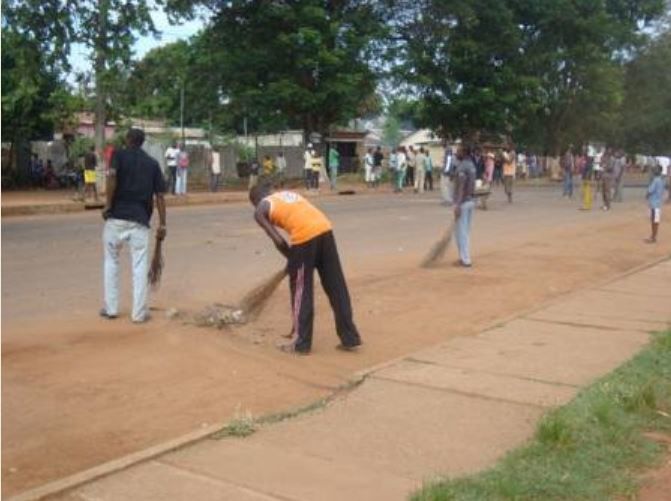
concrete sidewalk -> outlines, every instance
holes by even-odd
[[[404,500],[411,492],[438,475],[458,476],[492,466],[503,454],[531,437],[539,419],[546,410],[569,401],[580,389],[633,356],[649,339],[649,332],[667,329],[671,320],[671,261],[667,260],[607,284],[572,294],[549,305],[473,337],[463,337],[426,349],[369,372],[362,385],[331,402],[326,408],[263,428],[248,438],[205,439],[173,452],[160,455],[62,494],[59,499],[72,500],[265,500]]]

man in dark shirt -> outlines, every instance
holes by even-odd
[[[157,231],[157,239],[163,239],[166,235],[166,214],[164,196],[166,188],[164,178],[157,161],[148,155],[141,147],[144,141],[144,132],[138,129],[130,129],[126,137],[127,148],[116,152],[113,156],[107,179],[106,204],[103,214],[105,221],[103,236],[104,254],[104,286],[105,292],[104,307],[99,314],[108,319],[116,318],[118,314],[119,278],[119,254],[123,244],[128,243],[131,251],[133,274],[133,296],[132,321],[137,323],[146,322],[149,318],[147,300],[148,286],[150,221],[155,197],[160,221]]]
[[[476,173],[476,168],[472,156],[472,149],[468,146],[463,146],[458,155],[459,161],[455,175],[454,204],[455,230],[455,235],[460,257],[458,265],[465,267],[471,267],[470,246],[470,234],[472,218],[475,206],[474,196]]]

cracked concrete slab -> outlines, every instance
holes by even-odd
[[[669,326],[669,322],[659,321],[652,321],[618,317],[616,314],[607,315],[603,315],[594,314],[588,311],[580,314],[571,314],[568,319],[566,313],[549,308],[536,312],[524,317],[528,319],[568,325],[572,324],[577,327],[588,327],[612,330],[636,331],[648,333],[664,330]]]
[[[279,499],[339,501],[343,499],[352,500],[405,500],[406,494],[421,485],[412,479],[373,469],[354,458],[350,460],[337,460],[318,454],[309,454],[292,447],[286,447],[269,442],[266,436],[269,430],[284,427],[280,425],[260,432],[245,439],[235,439],[211,440],[194,447],[165,456],[160,460],[177,468],[187,468],[192,472],[249,487]],[[288,440],[302,442],[313,442],[312,435],[314,431],[293,425],[284,430]]]
[[[375,373],[373,377],[386,380],[390,380],[450,391],[525,404],[547,407],[557,406],[567,402],[577,393],[577,387],[560,384],[551,384],[518,377],[497,375],[479,370],[447,367],[438,365],[414,362],[407,360]]]
[[[102,479],[94,483],[88,484],[60,498],[63,501],[122,501],[135,500],[152,501],[179,500],[202,501],[275,501],[279,499],[246,488],[233,485],[219,479],[193,473],[187,470],[180,469],[154,461],[151,461]]]
[[[451,367],[486,371],[492,373],[529,378],[544,382],[583,385],[589,383],[597,377],[613,369],[626,360],[649,340],[649,335],[638,331],[609,331],[532,321],[527,319],[516,319],[503,326],[483,333],[473,338],[459,338],[438,347],[421,351],[413,355],[414,359]]]
[[[620,319],[659,322],[659,323],[668,323],[671,312],[671,305],[669,301],[661,298],[601,290],[592,290],[577,295],[548,308],[546,311],[563,315],[566,319],[570,319],[573,315],[590,315],[608,317],[612,315]]]
[[[360,387],[345,397],[337,400],[323,411],[272,426],[249,438],[249,444],[301,455],[316,463],[327,462],[332,470],[337,466],[350,468],[365,478],[378,478],[382,473],[418,481],[440,474],[459,474],[480,469],[492,464],[510,448],[521,443],[532,435],[535,422],[543,412],[541,408],[468,396],[391,382],[369,379]],[[216,474],[216,462],[198,461],[194,456],[198,452],[189,450],[176,453],[171,461],[207,468],[208,473]],[[302,475],[287,475],[282,482],[304,484],[311,481]],[[372,493],[368,496],[352,493],[353,497],[341,494],[340,499],[385,499]],[[235,456],[234,445],[222,444],[218,447],[229,451],[220,453]],[[258,471],[246,473],[242,470],[237,474],[258,477]],[[350,485],[357,476],[352,472],[348,481]]]

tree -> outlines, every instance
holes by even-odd
[[[218,53],[212,53],[204,43],[201,36],[196,36],[188,41],[180,41],[153,49],[140,60],[133,64],[120,97],[120,105],[129,115],[165,120],[174,125],[180,123],[180,95],[183,87],[185,97],[184,124],[210,127],[219,131],[225,131],[233,128],[235,118],[226,101],[226,92],[219,79],[219,74],[213,70],[216,66],[215,60]]]
[[[507,131],[521,103],[521,98],[529,86],[526,80],[514,72],[519,60],[520,33],[515,22],[515,14],[508,2],[497,0],[425,0],[418,2],[400,2],[396,34],[397,48],[400,65],[395,73],[418,93],[423,104],[419,118],[420,125],[430,127],[443,136],[473,138],[481,131]]]
[[[214,59],[213,71],[231,98],[231,109],[233,113],[247,117],[255,130],[271,130],[287,126],[298,126],[308,134],[312,132],[327,134],[331,126],[355,117],[376,90],[376,75],[370,63],[377,57],[377,41],[384,31],[383,12],[378,2],[367,0],[276,2],[233,0],[220,5],[203,40]]]
[[[388,115],[384,123],[383,128],[383,135],[382,139],[384,144],[391,148],[394,148],[398,146],[402,138],[401,125],[397,117],[392,115]]]
[[[109,90],[111,83],[122,68],[129,65],[132,54],[132,46],[138,34],[145,35],[156,32],[150,13],[149,1],[144,0],[54,0],[47,2],[39,0],[9,0],[2,6],[6,24],[23,33],[42,52],[46,63],[69,68],[68,59],[72,45],[76,43],[82,44],[90,50],[94,64],[96,90],[95,95],[96,146],[98,153],[102,154]],[[153,5],[160,6],[163,2],[159,0],[154,0]]]
[[[626,66],[625,93],[623,108],[623,118],[624,140],[629,151],[658,155],[671,155],[671,115],[669,111],[671,107],[671,30],[661,35],[642,51],[640,55]]]
[[[189,61],[191,49],[186,41],[180,41],[150,50],[140,61],[134,63],[125,83],[121,105],[129,115],[168,120],[173,123],[178,123],[180,116],[180,91],[190,72]]]
[[[48,69],[39,47],[34,42],[8,26],[2,28],[2,141],[10,143],[10,162],[13,167],[19,165],[27,166],[28,141],[32,139],[50,139],[53,131],[53,120],[50,114],[53,107],[51,96],[60,88],[61,84],[56,74]],[[17,169],[18,182],[27,181],[29,173],[24,169]]]
[[[523,108],[513,135],[518,139],[524,139],[535,150],[557,155],[570,144],[583,144],[590,140],[612,141],[617,135],[619,112],[623,96],[622,56],[634,51],[641,39],[639,28],[648,24],[663,11],[663,0],[645,0],[634,2],[623,0],[612,0],[608,2],[563,1],[550,4],[532,2],[517,11],[517,18],[523,33],[521,50],[524,55],[517,70],[521,74],[535,77],[537,81],[532,101],[536,106]]]
[[[569,142],[599,136],[608,137],[613,131],[604,126],[612,124],[622,99],[621,61],[624,55],[631,53],[640,39],[640,28],[656,18],[663,10],[663,0],[610,0],[606,2],[570,0],[425,0],[420,2],[401,2],[396,25],[398,58],[401,63],[400,76],[419,93],[425,105],[421,120],[444,136],[459,136],[475,140],[481,132],[497,133],[528,142],[537,148],[555,154]]]
[[[49,71],[38,45],[13,29],[6,27],[2,31],[2,118],[3,140],[11,142],[18,138],[34,139],[51,137],[52,123],[45,114],[50,110],[50,97],[59,87],[60,82],[54,71]]]

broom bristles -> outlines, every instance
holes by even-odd
[[[239,305],[240,308],[245,314],[249,318],[259,313],[265,305],[267,301],[277,288],[284,278],[287,270],[283,269],[278,271],[270,277],[246,294],[241,301]]]
[[[164,259],[162,253],[162,240],[156,239],[153,256],[148,274],[148,280],[149,284],[152,288],[156,288],[160,283],[161,278],[164,265]]]
[[[453,233],[453,225],[446,230],[446,231],[439,241],[435,243],[429,252],[423,260],[421,264],[422,267],[426,268],[431,266],[441,259],[444,255],[451,241]]]

